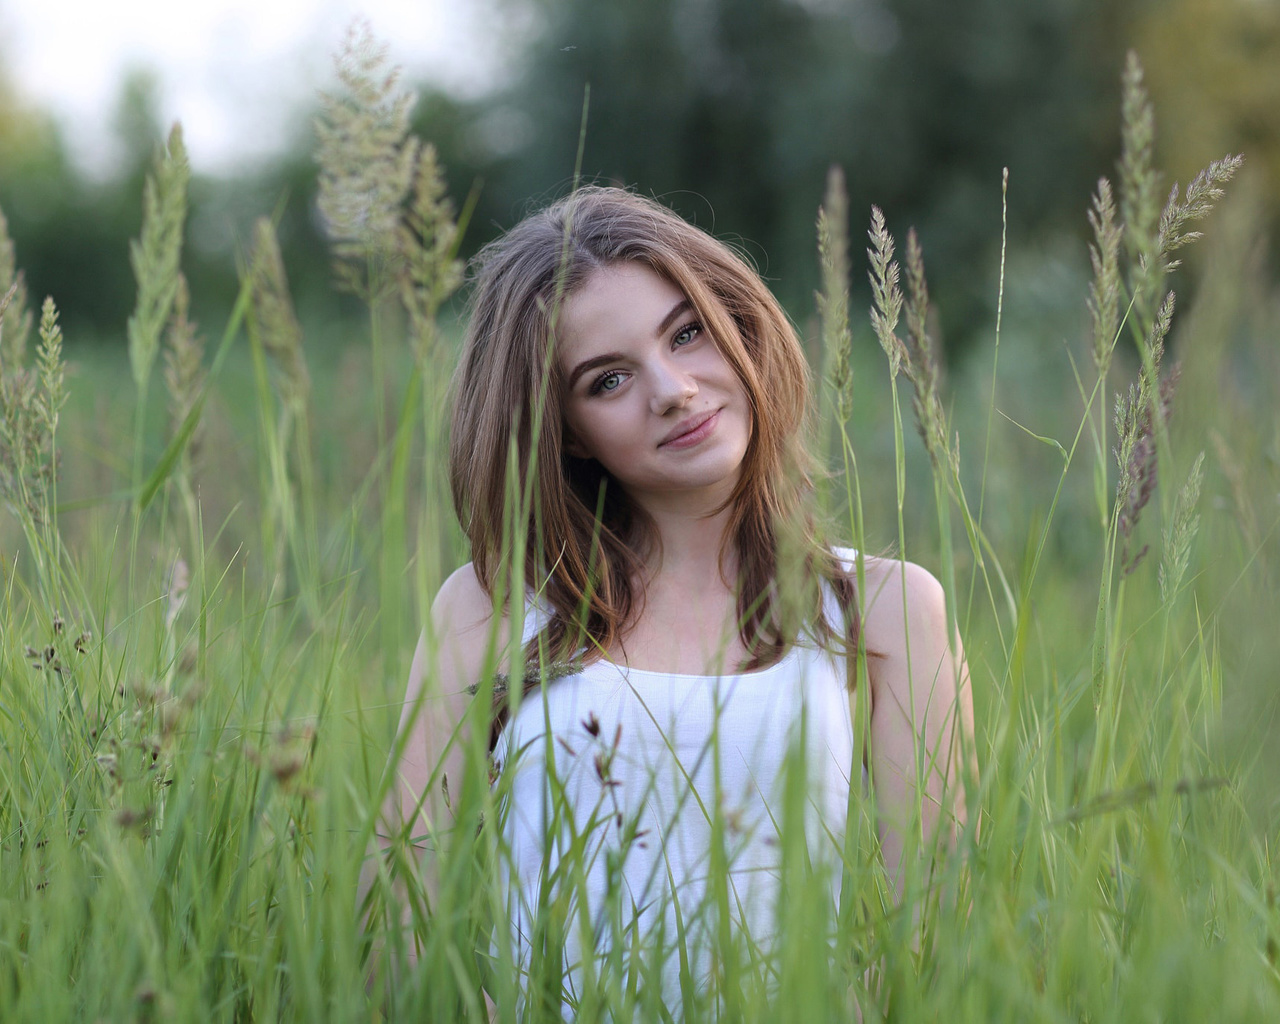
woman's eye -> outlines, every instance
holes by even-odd
[[[615,371],[611,371],[604,374],[597,378],[590,389],[592,395],[610,392],[617,389],[622,382],[622,375]]]
[[[690,323],[678,330],[674,336],[673,343],[677,346],[681,346],[689,344],[701,333],[702,329],[701,325],[696,323]]]

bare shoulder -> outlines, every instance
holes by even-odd
[[[442,584],[433,602],[431,611],[433,624],[439,632],[452,632],[465,631],[488,625],[493,615],[492,599],[481,583],[475,571],[473,563],[469,562],[453,572]]]
[[[469,562],[452,573],[440,587],[432,604],[429,628],[420,641],[411,678],[410,691],[425,674],[435,677],[444,693],[460,692],[475,683],[492,651],[505,649],[509,631],[505,615],[495,625],[493,601],[476,574],[473,564]]]
[[[863,596],[863,630],[868,648],[890,657],[906,650],[909,642],[915,644],[939,639],[945,645],[947,636],[945,592],[935,576],[922,566],[905,560],[868,557],[865,562],[866,592]]]

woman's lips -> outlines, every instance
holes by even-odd
[[[679,425],[664,441],[660,442],[659,447],[669,449],[683,449],[697,445],[712,433],[718,420],[719,409],[712,412],[691,417]]]

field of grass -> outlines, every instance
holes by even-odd
[[[15,300],[0,336],[0,460],[0,1020],[486,1020],[485,991],[501,1020],[560,1018],[557,944],[575,923],[553,902],[541,924],[548,952],[521,978],[503,939],[496,801],[478,745],[453,793],[456,829],[433,837],[428,887],[403,836],[387,853],[361,913],[360,878],[385,792],[409,657],[431,593],[466,554],[444,486],[443,407],[458,330],[436,314],[456,281],[452,228],[427,157],[394,130],[382,140],[417,175],[387,182],[357,231],[338,203],[344,170],[333,163],[321,206],[333,225],[345,283],[371,310],[359,336],[314,349],[302,341],[266,221],[255,237],[241,301],[225,331],[185,325],[179,279],[183,176],[180,137],[157,163],[135,260],[140,284],[128,355],[72,349],[64,362],[51,309],[22,353]],[[838,186],[825,207],[823,316],[792,310],[813,344],[822,407],[814,429],[832,470],[820,488],[836,537],[872,552],[893,547],[945,581],[972,668],[980,773],[969,785],[971,827],[933,872],[912,871],[903,904],[893,901],[874,844],[874,807],[855,793],[839,903],[787,843],[778,942],[766,948],[729,935],[713,952],[717,982],[682,1008],[687,1019],[772,1020],[1140,1021],[1280,1019],[1275,715],[1280,571],[1280,310],[1253,227],[1246,180],[1201,224],[1232,168],[1224,165],[1168,205],[1154,183],[1140,82],[1127,77],[1125,153],[1113,216],[1104,197],[1094,206],[1096,259],[1011,243],[991,282],[1003,300],[987,346],[939,384],[924,336],[926,307],[903,243],[904,318],[895,331],[888,233],[872,232],[879,329],[842,313],[850,274]],[[642,951],[593,978],[578,1007],[582,1019],[660,1019]],[[1179,234],[1203,226],[1193,266],[1165,275]],[[1186,294],[1166,334],[1160,312],[1168,283]],[[365,100],[395,128],[395,103],[378,94]],[[360,106],[329,119],[359,131]],[[372,168],[378,152],[338,145]]]

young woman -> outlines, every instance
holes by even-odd
[[[399,811],[445,822],[440,769],[456,791],[464,763],[459,728],[496,643],[504,666],[523,665],[523,675],[497,687],[491,750],[509,774],[501,826],[512,935],[518,962],[527,966],[534,913],[540,902],[564,901],[564,1006],[571,1007],[601,958],[638,938],[659,953],[663,997],[671,1007],[707,981],[717,923],[725,911],[757,948],[767,948],[778,890],[783,784],[789,764],[803,763],[807,790],[804,830],[812,863],[836,880],[850,786],[870,786],[878,811],[880,846],[889,877],[901,887],[905,831],[919,828],[926,842],[965,821],[960,760],[971,750],[972,705],[958,640],[948,636],[943,592],[929,572],[907,562],[865,558],[865,592],[857,593],[853,551],[828,547],[817,533],[803,433],[809,376],[795,330],[757,274],[733,251],[655,202],[616,188],[584,188],[521,223],[478,255],[471,318],[455,385],[451,449],[452,495],[474,557],[442,585],[412,667],[404,713],[412,731],[400,768]],[[860,645],[868,654],[863,685],[853,668]],[[512,496],[513,479],[528,499],[526,515]],[[858,722],[870,723],[863,743],[854,738]]]

